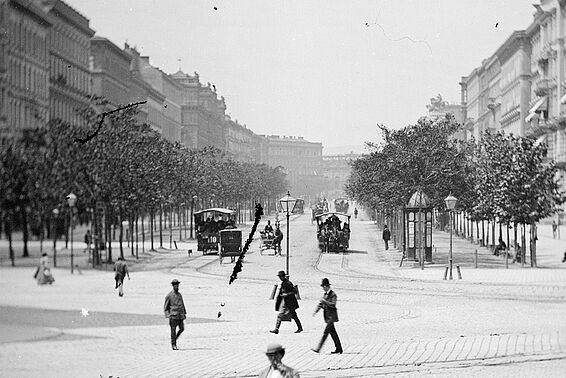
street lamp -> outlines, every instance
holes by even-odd
[[[286,258],[286,268],[287,276],[290,277],[289,270],[289,218],[295,206],[297,200],[295,198],[291,197],[289,191],[286,195],[279,200],[282,210],[286,213],[287,223],[287,235]]]
[[[53,246],[53,266],[56,267],[56,252],[57,230],[57,225],[56,223],[58,218],[59,212],[59,210],[60,209],[56,208],[52,210],[53,217],[52,220]]]
[[[74,209],[77,199],[76,195],[71,192],[66,198],[68,204],[70,208],[70,216],[71,238],[71,274],[75,273],[74,272],[74,262],[73,241],[74,219],[73,215]]]
[[[449,261],[449,279],[452,280],[453,278],[452,272],[453,270],[453,264],[452,241],[452,221],[453,211],[455,208],[457,200],[457,198],[456,198],[450,194],[449,196],[445,198],[445,202],[446,206],[449,211],[449,216],[450,238]]]

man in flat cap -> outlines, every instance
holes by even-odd
[[[300,307],[297,300],[295,286],[290,282],[286,276],[285,271],[279,271],[278,276],[282,282],[281,283],[278,295],[276,301],[275,308],[278,313],[275,329],[270,331],[272,333],[278,334],[281,322],[293,319],[298,327],[295,333],[299,333],[303,331],[302,325],[295,310]]]
[[[319,353],[329,334],[331,335],[335,345],[335,351],[331,352],[333,354],[343,354],[343,349],[339,337],[333,323],[338,322],[338,317],[336,305],[337,301],[337,295],[330,288],[330,283],[328,278],[323,278],[322,281],[321,286],[325,292],[312,316],[315,316],[320,309],[323,309],[323,314],[326,325],[323,335],[317,347],[312,349],[314,352]]]
[[[266,354],[270,362],[270,366],[261,371],[258,378],[272,378],[276,377],[289,378],[301,378],[298,372],[292,368],[283,364],[281,361],[285,353],[283,346],[277,343],[270,343],[267,348]]]
[[[169,322],[171,330],[171,344],[173,350],[178,350],[176,342],[179,337],[184,330],[184,321],[186,318],[186,311],[183,299],[181,294],[179,291],[180,280],[175,279],[171,282],[173,290],[166,295],[164,306],[165,317],[169,318]]]

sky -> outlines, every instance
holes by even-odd
[[[451,103],[460,103],[460,80],[495,52],[514,30],[524,30],[532,21],[535,0],[320,0],[96,0],[64,0],[88,19],[96,35],[107,38],[123,49],[125,41],[150,58],[151,64],[170,74],[180,69],[186,73],[198,72],[201,82],[215,84],[219,96],[225,96],[228,114],[257,134],[300,136],[311,142],[323,142],[323,154],[341,150],[364,152],[364,142],[379,142],[381,136],[376,124],[396,129],[413,124],[426,113],[426,106],[437,93]]]

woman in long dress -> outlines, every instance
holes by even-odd
[[[52,275],[50,268],[49,259],[47,253],[43,253],[40,259],[38,268],[37,281],[38,285],[51,284],[55,281]]]

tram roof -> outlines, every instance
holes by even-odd
[[[194,215],[198,215],[204,213],[215,213],[230,214],[234,213],[234,210],[229,209],[225,208],[207,208],[209,209],[204,209],[200,211],[194,213]]]
[[[346,217],[349,219],[352,216],[347,214],[339,212],[328,212],[320,214],[319,214],[314,217],[317,218],[329,217],[333,215],[341,216]]]

